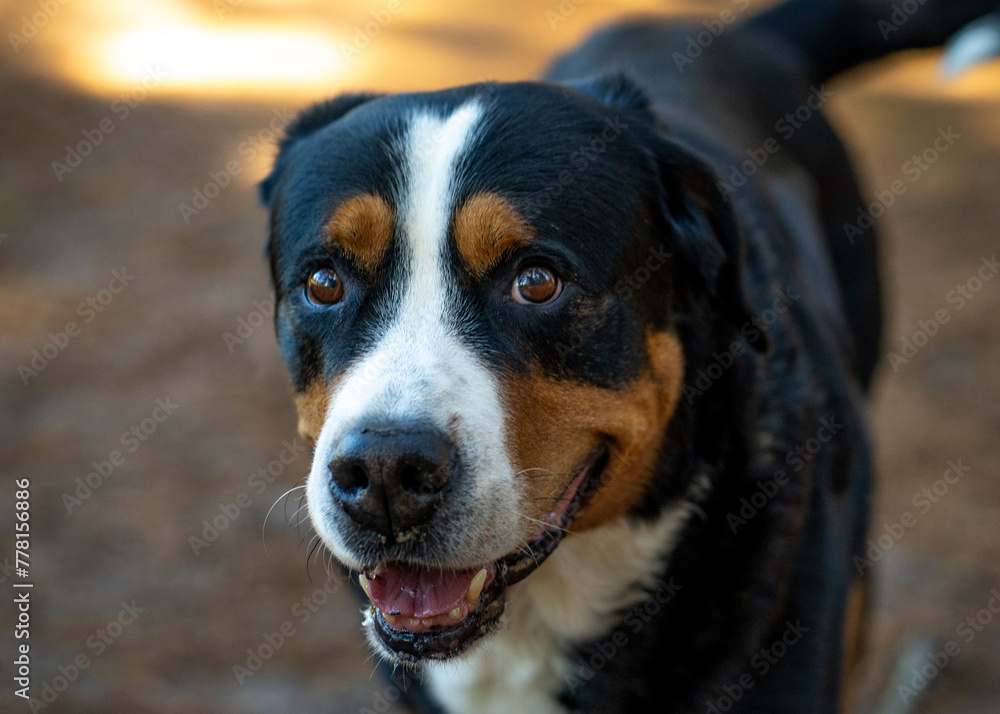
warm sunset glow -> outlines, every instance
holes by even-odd
[[[645,13],[710,16],[732,6],[732,0],[503,0],[471,3],[464,0],[215,0],[144,0],[140,1],[92,0],[53,5],[58,8],[30,42],[32,61],[46,71],[68,79],[87,91],[107,95],[130,91],[154,74],[157,93],[212,96],[283,97],[314,98],[349,89],[396,91],[424,90],[488,79],[511,80],[535,77],[557,53],[574,45],[598,26],[619,18]],[[994,62],[945,83],[938,70],[939,53],[927,54],[886,61],[873,71],[864,88],[884,95],[931,96],[965,100],[996,99],[1000,94],[1000,63]],[[765,9],[774,0],[759,0],[747,13]]]
[[[144,27],[115,35],[107,41],[101,69],[108,80],[126,85],[140,81],[154,68],[160,68],[165,76],[164,87],[168,89],[261,89],[290,89],[334,83],[344,66],[344,60],[331,38],[305,31],[294,32],[259,29],[231,29],[176,25],[165,27]]]

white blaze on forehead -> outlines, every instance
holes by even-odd
[[[400,204],[397,215],[403,262],[393,293],[394,310],[373,348],[348,370],[331,399],[326,421],[319,436],[307,493],[315,525],[335,554],[350,565],[352,560],[326,516],[334,506],[328,490],[328,464],[342,435],[364,421],[417,421],[446,431],[458,450],[466,476],[473,480],[474,502],[465,505],[469,517],[477,516],[493,529],[487,537],[470,524],[467,541],[513,549],[524,526],[518,522],[513,472],[505,446],[504,419],[499,386],[490,370],[453,329],[449,297],[454,294],[454,272],[448,265],[449,226],[456,202],[458,162],[472,144],[483,110],[475,100],[442,117],[426,110],[414,114],[399,152],[404,158]],[[461,553],[462,543],[454,542],[455,557],[474,557],[472,552]]]
[[[409,161],[402,218],[404,242],[410,253],[408,285],[404,310],[415,311],[425,314],[434,308],[435,317],[443,317],[442,311],[448,277],[444,268],[448,230],[455,200],[455,168],[462,151],[469,144],[482,113],[482,107],[477,103],[469,103],[462,106],[445,120],[425,113],[416,115],[409,131],[406,151]]]
[[[437,411],[447,404],[434,404],[454,388],[454,381],[471,378],[478,361],[457,338],[450,326],[447,302],[452,275],[446,263],[450,220],[455,204],[455,167],[463,151],[471,141],[482,110],[478,103],[467,103],[447,117],[440,117],[425,111],[414,114],[402,148],[405,162],[399,218],[404,267],[394,291],[399,307],[376,347],[362,363],[369,373],[362,375],[362,395],[352,395],[354,403],[378,418],[433,417],[426,411]],[[435,425],[445,429],[450,419],[445,418]]]

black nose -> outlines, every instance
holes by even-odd
[[[413,530],[429,521],[440,504],[445,490],[453,476],[455,456],[453,445],[445,435],[433,429],[421,426],[389,426],[361,426],[347,433],[342,439],[329,466],[331,477],[331,493],[347,514],[362,527],[390,537]]]

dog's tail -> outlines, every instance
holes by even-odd
[[[999,0],[789,0],[748,21],[746,27],[776,35],[799,50],[812,66],[814,80],[822,82],[857,65],[903,50],[942,46],[968,24],[998,8]]]
[[[949,41],[942,64],[945,75],[949,77],[957,76],[967,68],[990,59],[1000,57],[1000,10],[997,11],[973,23]]]

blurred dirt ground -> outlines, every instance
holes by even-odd
[[[309,455],[295,439],[295,417],[268,316],[268,285],[262,252],[266,218],[252,186],[267,164],[269,123],[304,104],[302,98],[215,98],[154,92],[124,117],[112,107],[116,93],[92,94],[41,71],[38,53],[0,63],[0,465],[4,492],[0,497],[0,588],[11,583],[14,478],[32,479],[32,692],[71,674],[79,654],[88,663],[44,711],[87,713],[355,712],[375,705],[383,691],[361,639],[357,604],[350,590],[327,578],[322,555],[306,570],[311,531],[292,527],[298,499],[280,499],[308,473]],[[950,295],[1000,251],[1000,82],[961,98],[899,90],[892,74],[931,61],[921,55],[840,79],[830,108],[872,193],[903,179],[907,188],[880,220],[890,320],[884,352],[897,352],[939,309],[950,319],[897,371],[885,357],[872,410],[880,470],[873,538],[911,511],[916,521],[871,569],[877,589],[863,709],[868,712],[901,647],[928,634],[962,646],[918,711],[945,714],[1000,712],[1000,620],[980,626],[968,642],[958,625],[984,608],[1000,584],[1000,276],[984,282],[959,310]],[[485,4],[478,33],[462,34],[476,19],[456,2],[424,3],[421,19],[378,41],[422,44],[426,66],[404,52],[398,72],[437,66],[436,75],[368,77],[373,89],[532,76],[547,58],[601,20],[642,3],[581,4],[561,35],[545,16],[560,3],[522,0]],[[3,712],[28,710],[11,696],[13,610],[5,593],[0,646]],[[114,127],[77,167],[57,178],[51,164],[107,118]],[[914,182],[904,166],[949,127],[961,138]],[[971,470],[927,508],[913,501],[958,459]],[[240,171],[200,209],[194,196],[232,161]],[[127,285],[116,294],[105,291],[115,271],[124,271]],[[18,3],[3,17],[15,22],[36,3]],[[71,320],[79,331],[60,337]]]

